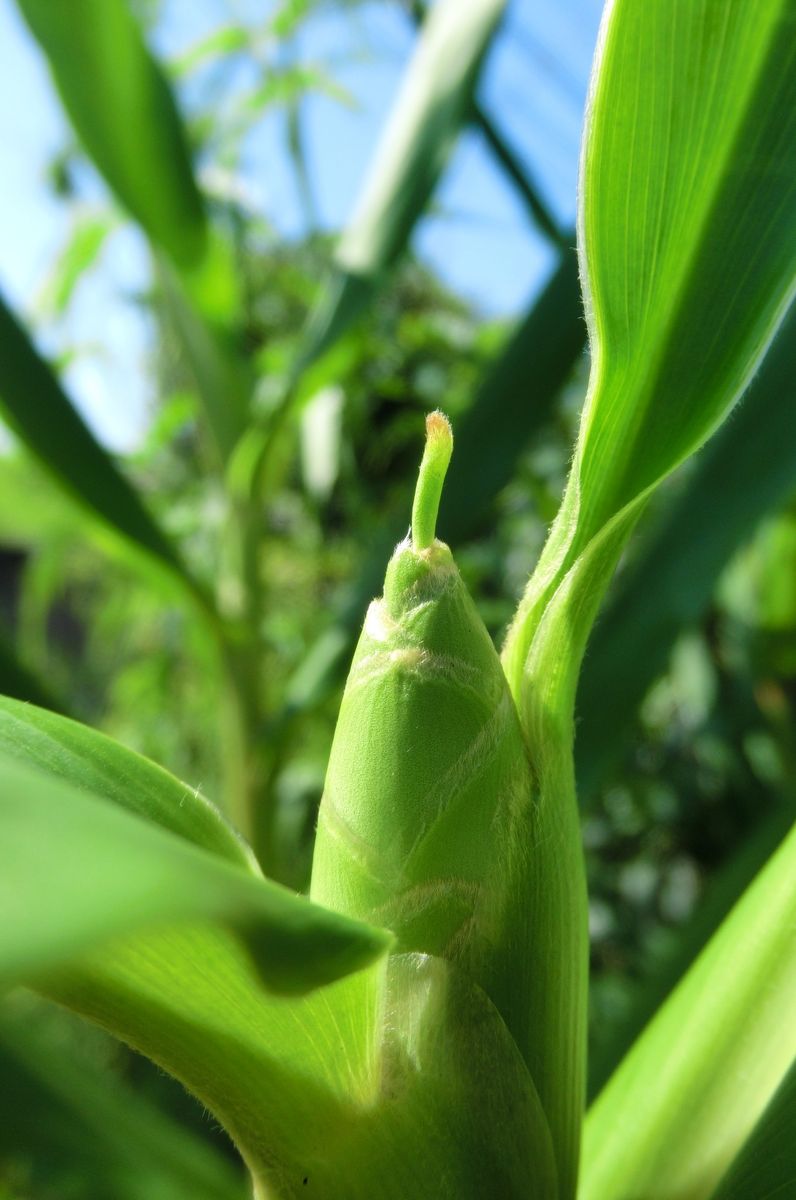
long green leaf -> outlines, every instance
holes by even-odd
[[[187,577],[174,548],[146,509],[138,495],[119,470],[111,457],[96,440],[72,405],[52,370],[39,355],[16,318],[0,299],[0,405],[12,429],[27,447],[64,488],[107,526],[175,572],[184,582]]]
[[[582,1200],[674,1200],[707,1198],[746,1140],[796,1054],[796,825],[620,1066],[591,1109],[585,1125]]]
[[[710,880],[695,912],[686,925],[673,932],[667,949],[655,959],[653,970],[639,980],[631,994],[631,1004],[598,1052],[589,1056],[589,1101],[599,1093],[643,1030],[688,970],[734,906],[787,834],[796,816],[796,802],[791,798],[777,798],[772,806],[770,796],[760,795],[763,810],[756,826]]]
[[[369,167],[361,193],[335,253],[336,272],[311,317],[299,358],[302,369],[334,343],[364,309],[380,278],[404,250],[410,234],[436,186],[460,130],[469,117],[469,106],[483,57],[505,7],[505,0],[471,0],[464,6],[457,0],[441,0],[423,21],[418,42]]]
[[[373,282],[400,254],[446,163],[458,131],[469,114],[468,107],[483,56],[505,7],[505,0],[472,0],[464,6],[457,0],[441,0],[424,21],[417,46],[372,161],[359,201],[336,251],[336,259],[345,276]]]
[[[207,233],[202,201],[192,174],[186,137],[167,81],[148,50],[124,0],[70,0],[70,4],[53,4],[46,0],[18,0],[22,13],[45,53],[65,108],[83,143],[117,196],[155,242],[184,268],[197,263],[204,253]]]
[[[572,648],[565,672],[557,672],[556,690],[573,689],[585,638],[615,562],[651,490],[712,433],[745,388],[793,297],[796,275],[796,12],[793,0],[766,0],[752,7],[739,0],[697,0],[685,7],[660,0],[616,0],[606,11],[595,70],[583,152],[579,235],[594,366],[567,496],[508,642],[504,659],[515,690],[519,691],[532,643],[548,603],[569,572],[548,637],[549,655],[560,652],[552,627],[570,626]],[[570,572],[580,555],[592,564]]]
[[[180,781],[149,760],[85,725],[0,695],[0,756],[34,767],[50,777],[89,791],[94,795],[158,825],[256,875],[260,875],[250,848],[219,811],[197,790]]]
[[[337,1152],[355,1127],[360,1105],[366,1108],[375,1093],[372,1078],[377,988],[381,968],[363,971],[301,997],[275,997],[264,992],[247,953],[224,931],[171,928],[115,941],[39,984],[45,994],[104,1027],[180,1080],[227,1129],[252,1170],[284,1191],[288,1178],[296,1190],[321,1155]]]
[[[104,943],[137,930],[187,922],[228,922],[244,939],[265,983],[276,990],[300,993],[359,968],[383,951],[387,943],[386,935],[327,912],[244,869],[231,864],[94,796],[90,788],[79,789],[3,755],[0,763],[0,980],[8,982],[38,977]]]
[[[522,715],[540,791],[539,851],[532,875],[537,918],[538,1027],[536,1079],[557,1148],[563,1195],[574,1191],[584,1077],[587,956],[585,888],[574,780],[564,765],[571,759],[575,687],[587,636],[621,552],[653,489],[712,433],[742,392],[792,298],[796,275],[796,52],[793,0],[767,0],[751,8],[742,0],[699,0],[676,6],[665,0],[617,0],[606,9],[596,61],[583,147],[579,219],[579,242],[592,356],[592,374],[568,487],[558,516],[503,648],[505,669]]]
[[[163,288],[196,378],[212,435],[222,460],[227,460],[244,429],[251,384],[243,359],[238,327],[241,300],[229,246],[207,224],[204,205],[193,176],[186,136],[172,93],[160,66],[149,52],[125,0],[76,0],[68,6],[51,4],[46,0],[18,0],[25,18],[44,51],[67,113],[94,164],[160,254]]]
[[[373,968],[298,999],[278,1000],[257,993],[245,964],[218,940],[165,937],[138,939],[47,985],[53,997],[106,1026],[171,1071],[201,1098],[231,1133],[264,1193],[299,1198],[311,1187],[329,1200],[367,1200],[376,1195],[392,1200],[480,1200],[484,1195],[517,1196],[533,1177],[539,1200],[558,1200],[549,1136],[531,1078],[512,1039],[487,997],[447,963],[421,955],[392,957],[388,974]],[[452,1111],[462,1117],[451,1125]]]
[[[738,411],[703,452],[687,482],[641,546],[595,629],[578,687],[578,731],[575,744],[579,786],[584,795],[594,791],[623,748],[623,733],[632,729],[633,716],[649,685],[664,671],[671,647],[681,631],[703,619],[719,575],[735,549],[748,539],[764,514],[786,499],[796,482],[796,410],[793,402],[796,373],[796,308],[791,309]]]
[[[89,1056],[79,1054],[59,1028],[30,1023],[29,1005],[16,1005],[0,1015],[0,1176],[4,1163],[15,1164],[25,1173],[35,1194],[80,1196],[80,1200],[236,1200],[243,1200],[245,1192],[241,1174],[208,1144],[129,1087],[119,1073],[104,1069]]]
[[[523,163],[476,99],[471,105],[471,124],[480,132],[493,156],[526,205],[532,221],[551,243],[561,248],[569,244],[567,236],[560,228],[557,221],[547,206],[531,173]],[[423,0],[409,0],[408,7],[410,17],[416,26],[421,26],[427,18],[427,7]]]
[[[713,1196],[712,1200],[783,1200],[796,1192],[796,1140],[793,1135],[796,1127],[796,1059],[770,1102],[754,1130]]]

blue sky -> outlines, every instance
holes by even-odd
[[[144,429],[152,402],[144,361],[150,332],[131,296],[147,282],[147,255],[138,233],[128,225],[113,236],[98,266],[78,288],[66,319],[55,325],[43,321],[40,300],[51,262],[68,237],[72,215],[52,195],[45,181],[47,165],[69,135],[46,70],[12,0],[0,0],[0,290],[35,327],[41,347],[51,354],[76,345],[79,350],[64,371],[71,395],[101,437],[117,449],[134,445]],[[587,78],[600,16],[601,0],[510,0],[506,19],[491,51],[481,78],[480,100],[535,175],[561,222],[574,218],[578,149]],[[396,4],[381,0],[345,14],[333,11],[317,16],[304,31],[297,49],[303,62],[333,62],[335,77],[357,102],[351,108],[322,95],[312,96],[306,106],[306,141],[314,194],[323,226],[339,229],[349,214],[414,42],[410,23]],[[457,148],[429,213],[415,233],[414,249],[488,316],[520,312],[542,283],[551,261],[549,249],[530,225],[525,210],[475,133],[466,133]],[[271,111],[246,138],[242,183],[253,207],[288,237],[302,233],[301,211],[284,146],[284,124],[280,111]],[[162,21],[153,33],[157,53],[171,58],[228,19],[257,20],[275,7],[260,0],[165,0]],[[88,203],[104,201],[103,185],[89,173],[80,181]],[[181,96],[186,107],[193,101],[190,88]]]

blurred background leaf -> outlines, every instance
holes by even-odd
[[[123,1200],[243,1200],[246,1183],[231,1157],[208,1145],[207,1139],[164,1113],[163,1108],[141,1096],[115,1070],[102,1038],[79,1038],[62,1017],[20,992],[5,1006],[0,1023],[0,1061],[4,1085],[0,1094],[0,1175],[36,1196],[84,1196],[89,1200],[106,1200],[110,1196]]]
[[[441,406],[453,416],[457,441],[440,522],[492,633],[500,640],[560,500],[588,372],[572,230],[580,124],[601,2],[508,3],[476,73],[445,111],[454,121],[429,156],[420,129],[418,189],[397,189],[389,252],[362,292],[348,289],[359,315],[297,381],[311,314],[335,312],[340,245],[413,52],[424,5],[321,0],[182,6],[170,0],[108,4],[100,23],[53,21],[35,44],[8,5],[0,13],[0,121],[4,120],[1,259],[8,306],[38,362],[54,363],[17,391],[20,421],[59,411],[55,385],[104,457],[102,468],[82,470],[93,453],[52,426],[39,433],[50,469],[38,466],[24,437],[0,442],[0,689],[66,710],[159,762],[219,803],[254,781],[271,813],[269,871],[300,888],[305,885],[315,817],[349,649],[393,544],[404,533],[424,413]],[[796,640],[790,559],[796,474],[790,465],[788,340],[785,328],[745,402],[693,469],[675,477],[633,539],[584,667],[577,738],[590,888],[592,1088],[596,1090],[781,838],[796,798]],[[0,1167],[0,1191],[24,1200],[88,1196],[85,1170],[50,1176],[31,1139],[28,1164]],[[166,124],[151,130],[140,105],[110,143],[123,75],[101,49],[112,23]],[[226,649],[155,561],[177,558],[219,612]],[[131,1088],[171,1112],[167,1080],[126,1066]],[[248,480],[267,446],[263,489],[229,491],[230,462]],[[87,39],[97,67],[81,74],[63,48]],[[296,403],[277,443],[262,437],[289,394]],[[246,743],[261,748],[236,782]],[[65,100],[63,115],[43,62],[48,61]],[[0,353],[0,400],[12,368]],[[197,1115],[194,1135],[206,1142],[213,1132]],[[126,553],[131,533],[150,551]],[[80,128],[88,95],[93,133]]]
[[[187,143],[168,84],[154,59],[150,56],[124,0],[79,0],[68,9],[37,0],[19,0],[24,17],[44,50],[62,101],[83,143],[119,198],[152,237],[182,266],[193,266],[205,251],[206,230],[202,201],[193,176]]]

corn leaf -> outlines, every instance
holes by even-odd
[[[238,325],[241,301],[229,248],[220,236],[209,229],[203,203],[192,172],[186,136],[171,90],[157,61],[151,56],[125,0],[76,0],[75,4],[53,6],[45,0],[19,0],[20,8],[46,56],[64,107],[86,150],[105,180],[160,254],[161,277],[165,293],[196,378],[210,428],[222,462],[227,460],[244,428],[251,383],[242,361]]]
[[[575,687],[588,633],[621,552],[652,490],[714,431],[746,386],[792,298],[796,276],[796,47],[793,0],[768,0],[752,8],[740,0],[700,0],[673,6],[665,0],[617,0],[606,9],[594,72],[582,157],[579,242],[592,356],[592,374],[568,487],[558,516],[510,631],[502,659],[523,720],[540,791],[537,859],[527,885],[536,904],[537,934],[537,1044],[528,1056],[557,1148],[562,1195],[574,1194],[584,1076],[587,954],[585,888],[574,782],[564,767],[571,757]]]
[[[700,621],[707,610],[719,574],[735,550],[748,539],[764,514],[787,500],[796,479],[796,413],[793,382],[796,375],[796,308],[791,309],[740,407],[702,453],[690,477],[640,547],[595,628],[578,686],[578,731],[575,745],[578,781],[582,795],[594,792],[623,749],[623,733],[631,733],[635,712],[651,682],[665,670],[671,646],[683,629]]]
[[[792,1136],[796,1123],[796,1059],[767,1107],[754,1130],[713,1196],[712,1200],[782,1200],[796,1191],[796,1139]]]
[[[591,1108],[585,1129],[582,1200],[676,1200],[708,1197],[748,1137],[796,1055],[796,825],[647,1028]]]
[[[599,1052],[589,1056],[589,1102],[599,1093],[645,1027],[682,978],[758,873],[781,843],[796,819],[796,796],[777,797],[772,804],[770,795],[762,794],[758,797],[762,811],[758,824],[708,882],[697,909],[686,925],[673,932],[669,946],[655,956],[653,972],[638,981],[627,1011]]]
[[[91,791],[93,795],[164,828],[201,848],[259,875],[251,850],[222,814],[197,790],[178,780],[156,764],[87,726],[24,703],[0,695],[0,756],[31,766],[52,778]]]
[[[41,1021],[30,1024],[30,1003],[10,1005],[0,1015],[0,1165],[23,1172],[34,1194],[73,1195],[74,1179],[80,1179],[79,1200],[166,1200],[243,1200],[246,1191],[240,1173],[206,1142],[131,1089],[120,1073],[109,1071],[70,1044],[61,1027],[49,1027]]]
[[[553,690],[572,693],[586,636],[618,555],[651,490],[712,433],[745,388],[793,297],[796,266],[796,9],[792,0],[767,0],[752,7],[739,0],[700,0],[685,7],[660,1],[618,0],[606,10],[595,69],[583,151],[579,231],[593,367],[570,483],[561,513],[522,605],[505,653],[506,668],[518,693],[532,643],[550,598],[558,591],[544,657],[568,664],[554,670]],[[538,666],[527,665],[529,692]]]
[[[298,1187],[319,1155],[337,1150],[354,1127],[358,1109],[372,1098],[373,1036],[379,968],[365,970],[303,996],[280,997],[266,993],[247,953],[223,930],[169,927],[121,938],[40,982],[37,990],[95,1022],[154,1061],[195,1094],[234,1139],[253,1172],[282,1184],[289,1174]]]
[[[485,1194],[512,1195],[533,1175],[539,1200],[558,1200],[548,1131],[528,1071],[497,1013],[481,991],[448,964],[423,955],[393,956],[387,973],[376,967],[289,1002],[258,993],[246,961],[218,939],[165,934],[136,939],[47,984],[48,994],[117,1033],[181,1079],[223,1123],[240,1148],[263,1194],[302,1195],[309,1185],[329,1200],[368,1200],[377,1194],[391,1200],[481,1199]],[[452,1129],[450,1112],[466,1114]],[[179,977],[170,964],[180,962]]]
[[[419,41],[380,141],[356,208],[337,250],[336,259],[345,270],[358,277],[374,275],[392,262],[403,247],[417,217],[425,205],[449,155],[455,136],[468,113],[467,107],[481,61],[504,8],[503,0],[473,0],[465,6],[449,0],[435,6],[423,24]]]
[[[19,8],[45,53],[58,91],[77,133],[117,197],[143,227],[149,237],[184,268],[199,262],[205,250],[206,228],[202,201],[193,176],[186,139],[168,83],[148,50],[124,0],[72,0],[68,5],[52,4],[47,0],[19,0]]]
[[[241,330],[241,300],[231,248],[216,230],[209,238],[206,255],[195,269],[179,271],[162,255],[156,258],[157,277],[165,310],[179,338],[221,462],[227,463],[246,427],[253,377],[244,353]]]
[[[7,983],[37,977],[109,940],[140,929],[184,922],[227,922],[241,934],[267,986],[280,991],[301,992],[357,969],[379,954],[387,944],[383,934],[329,913],[240,867],[227,862],[95,796],[89,787],[77,788],[3,755],[0,765],[0,979]]]
[[[176,77],[188,76],[197,70],[234,55],[251,50],[251,36],[248,30],[235,24],[221,26],[199,39],[171,62],[171,70]]]
[[[400,256],[441,175],[461,127],[469,120],[471,99],[483,57],[504,10],[506,0],[441,0],[424,21],[419,40],[376,150],[354,212],[337,246],[332,274],[310,314],[284,390],[262,427],[248,430],[230,467],[230,482],[234,492],[244,495],[257,490],[279,433],[289,414],[310,397],[298,384],[302,375],[343,337],[366,308],[383,277]]]
[[[0,299],[0,405],[11,428],[51,475],[75,498],[106,526],[157,560],[184,582],[189,580],[173,547],[110,456],[96,440],[72,405],[52,370],[39,355],[13,314]]]

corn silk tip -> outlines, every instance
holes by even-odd
[[[440,410],[429,413],[426,419],[426,443],[417,481],[412,513],[412,543],[416,552],[431,547],[435,537],[437,516],[444,482],[453,449],[453,434],[449,420]]]

